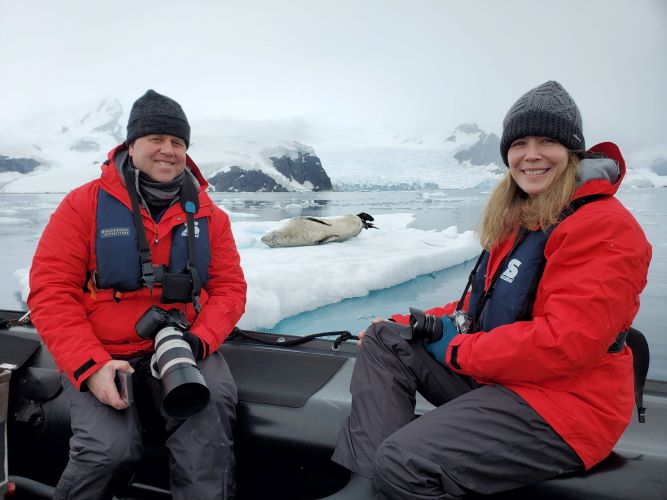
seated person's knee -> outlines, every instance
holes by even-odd
[[[105,454],[104,458],[110,468],[114,469],[120,466],[126,466],[134,464],[140,461],[143,455],[143,445],[139,442],[135,442],[129,437],[123,437],[119,436],[113,440]]]
[[[382,443],[378,448],[376,452],[374,461],[375,475],[379,478],[381,483],[388,483],[399,488],[404,480],[406,470],[405,457],[401,452],[400,448],[389,438]]]

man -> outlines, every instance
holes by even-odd
[[[173,498],[227,498],[233,496],[234,455],[232,429],[235,421],[236,387],[227,364],[218,349],[245,310],[246,286],[228,217],[206,194],[207,182],[186,152],[190,142],[190,127],[182,108],[173,100],[149,89],[131,108],[126,141],[112,150],[103,166],[101,177],[70,192],[53,214],[39,242],[31,267],[29,304],[32,320],[60,369],[63,388],[71,407],[72,433],[69,462],[57,486],[55,498],[107,498],[130,481],[134,464],[142,457],[142,426],[160,426],[163,422],[141,422],[136,406],[121,398],[116,383],[117,371],[133,373],[138,405],[155,404],[163,418],[167,436]],[[137,321],[153,306],[176,310],[185,340],[210,391],[210,401],[200,412],[186,419],[168,415],[163,406],[162,383],[150,371],[155,371],[153,331],[144,339],[137,334]]]

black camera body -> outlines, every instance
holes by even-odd
[[[167,310],[154,306],[150,306],[135,324],[136,333],[142,338],[149,340],[155,339],[158,332],[163,328],[167,326],[171,326],[185,332],[191,326],[183,314],[178,310],[174,308]]]
[[[208,403],[210,399],[210,393],[200,369],[196,363],[190,345],[183,339],[183,333],[191,326],[182,312],[174,308],[167,311],[156,306],[150,306],[135,325],[135,330],[141,338],[154,340],[156,370],[162,382],[163,394],[162,407],[165,413],[171,417],[178,418],[187,418],[194,415],[203,409]]]

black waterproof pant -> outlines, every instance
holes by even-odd
[[[172,499],[233,499],[235,464],[233,445],[233,428],[236,418],[237,389],[226,361],[220,352],[216,352],[198,363],[210,391],[211,401],[201,412],[187,419],[172,418],[163,413],[164,422],[155,422],[156,426],[166,424],[167,437],[166,444],[170,457],[170,476]],[[66,376],[61,375],[61,381],[71,409],[71,422],[73,435],[70,441],[69,461],[56,488],[55,499],[109,499],[132,478],[134,466],[143,455],[142,428],[136,404],[122,412],[102,403],[91,393],[76,390]],[[158,408],[161,404],[161,382],[150,375],[146,360],[139,363],[144,367],[135,371],[136,382],[146,384]]]
[[[500,385],[480,385],[468,377],[459,375],[438,363],[418,344],[408,343],[397,334],[404,326],[389,322],[371,325],[366,332],[355,366],[351,382],[352,404],[350,417],[344,422],[332,459],[355,473],[374,479],[380,498],[402,499],[451,499],[473,494],[489,494],[512,489],[582,469],[582,462],[570,446],[518,395]],[[420,393],[437,408],[415,419],[416,392]]]

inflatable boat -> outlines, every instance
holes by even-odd
[[[236,431],[237,499],[316,499],[335,494],[337,499],[362,500],[346,470],[330,461],[341,423],[350,408],[349,384],[356,357],[357,346],[342,339],[313,339],[297,345],[290,344],[299,337],[281,336],[278,343],[276,334],[238,332],[220,347],[231,368],[239,390],[238,421]],[[70,431],[68,407],[62,396],[56,366],[33,327],[21,319],[22,312],[0,311],[0,478],[0,494],[19,499],[49,497],[67,461]],[[492,497],[519,499],[667,499],[667,382],[648,379],[645,390],[646,423],[638,423],[636,416],[610,456],[592,470],[576,475],[562,477]],[[145,426],[146,454],[123,498],[140,499],[169,498],[168,459],[160,426]],[[429,411],[430,404],[418,398],[417,415]],[[158,414],[146,407],[142,419],[159,419]]]

